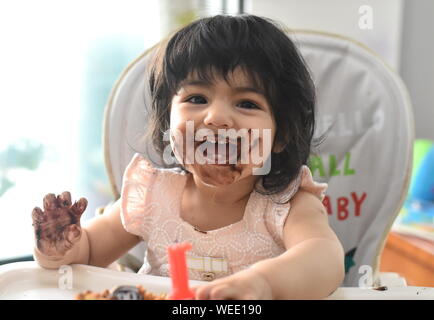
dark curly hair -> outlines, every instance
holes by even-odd
[[[239,66],[245,71],[255,85],[262,88],[271,107],[276,124],[276,135],[275,142],[279,141],[283,148],[279,153],[272,152],[270,172],[262,177],[262,184],[267,194],[275,194],[284,190],[297,175],[302,165],[307,163],[311,150],[315,125],[315,87],[304,61],[294,44],[278,23],[270,19],[251,15],[219,15],[195,21],[179,30],[159,46],[149,70],[149,83],[152,100],[148,116],[148,135],[155,150],[162,155],[168,142],[163,142],[162,134],[170,128],[170,111],[171,101],[181,83],[194,71],[200,79],[209,81],[215,72],[224,79]]]

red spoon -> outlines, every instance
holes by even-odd
[[[168,299],[177,300],[181,300],[194,299],[194,292],[190,290],[188,283],[188,275],[186,263],[185,252],[191,249],[192,245],[189,243],[182,243],[178,244],[175,244],[168,247],[168,255],[169,259],[170,273],[172,284],[172,291]]]

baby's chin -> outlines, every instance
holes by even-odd
[[[249,175],[248,168],[238,164],[230,165],[217,165],[205,164],[201,165],[197,164],[193,164],[191,165],[187,165],[187,170],[201,179],[203,183],[213,186],[218,187],[229,185],[235,183],[245,177]]]

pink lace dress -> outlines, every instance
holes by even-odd
[[[205,232],[199,231],[180,217],[180,212],[182,196],[189,172],[177,168],[171,169],[154,168],[142,155],[136,154],[128,165],[124,174],[121,196],[121,217],[123,226],[128,232],[140,236],[147,244],[146,254],[144,264],[138,272],[162,276],[169,276],[167,247],[173,243],[188,242],[192,243],[192,250],[187,252],[187,263],[190,279],[201,280],[211,280],[229,275],[246,268],[260,260],[275,257],[285,251],[282,238],[284,223],[290,208],[290,199],[300,189],[306,190],[323,199],[327,184],[314,182],[309,167],[303,165],[298,176],[285,191],[276,195],[266,196],[254,191],[250,194],[242,220],[221,228]]]

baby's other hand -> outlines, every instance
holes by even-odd
[[[205,300],[209,299],[212,300],[272,300],[272,291],[270,285],[264,276],[255,270],[251,269],[247,269],[227,277],[212,281],[208,284],[194,287],[192,289],[195,293],[195,298],[198,300]]]
[[[70,192],[64,192],[60,195],[48,194],[44,197],[43,202],[44,211],[37,207],[33,208],[32,217],[35,234],[36,245],[39,251],[43,254],[52,257],[63,257],[67,251],[71,249],[76,242],[80,239],[81,235],[80,217],[87,207],[87,201],[84,197],[72,205]]]

